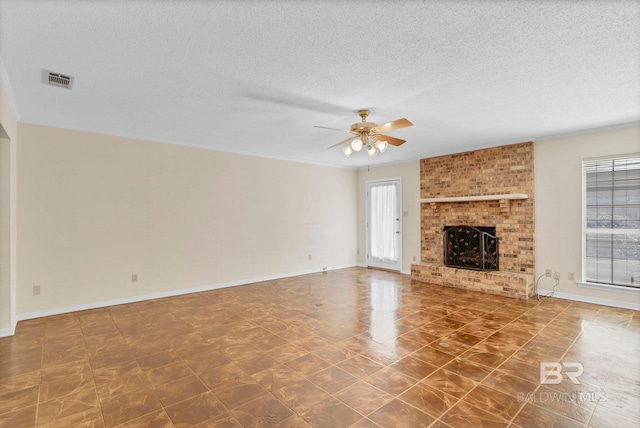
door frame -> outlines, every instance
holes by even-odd
[[[403,264],[402,254],[403,236],[403,205],[402,182],[402,177],[390,177],[390,178],[367,180],[365,183],[365,244],[365,263],[367,267],[372,267],[392,270],[395,271],[402,272]],[[398,209],[398,225],[399,231],[397,239],[398,262],[397,267],[372,266],[370,262],[370,235],[369,231],[370,215],[370,198],[369,193],[370,187],[383,183],[397,183]]]

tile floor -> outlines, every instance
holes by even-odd
[[[89,427],[93,426],[160,427],[267,426],[298,427],[472,427],[485,426],[542,427],[631,427],[640,424],[640,312],[556,299],[516,300],[415,282],[406,276],[359,267],[164,299],[79,312],[20,322],[15,336],[0,339],[0,427]],[[577,386],[567,378],[556,384],[540,385],[539,362],[579,362],[585,367]]]

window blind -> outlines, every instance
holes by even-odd
[[[590,282],[640,288],[640,157],[629,157],[631,158],[584,161],[586,201],[585,250],[585,280]]]

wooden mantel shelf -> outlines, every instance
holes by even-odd
[[[448,197],[418,199],[419,203],[430,203],[434,214],[437,210],[438,203],[460,202],[483,201],[499,200],[501,212],[508,215],[510,210],[510,200],[517,200],[528,199],[528,194],[499,194],[495,195],[482,195],[470,196]]]
[[[499,194],[497,195],[485,195],[469,196],[449,197],[429,198],[423,199],[419,199],[418,202],[423,203],[436,203],[459,202],[477,201],[500,200],[509,200],[524,199],[528,199],[528,194]]]

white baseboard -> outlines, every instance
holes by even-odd
[[[411,270],[400,270],[399,273],[405,275],[409,275],[411,274]],[[368,268],[369,267],[368,264],[364,263],[359,263],[355,265],[358,267]]]
[[[564,299],[596,304],[634,310],[640,310],[640,304],[635,303],[631,302],[627,302],[616,300],[597,298],[587,296],[564,293],[554,292],[553,297]],[[552,294],[552,290],[538,289],[538,294],[541,296]]]
[[[88,303],[25,313],[18,314],[14,323],[13,328],[8,328],[0,329],[0,337],[10,336],[14,334],[17,322],[20,321],[86,310],[151,300],[161,298],[176,296],[248,284],[279,279],[324,272],[324,268],[306,270],[266,276],[227,282],[203,286],[172,290],[148,294]],[[326,271],[335,270],[359,266],[356,263],[343,265],[327,267]]]
[[[0,338],[14,335],[15,329],[8,327],[9,328],[4,328],[0,329]]]
[[[14,318],[11,321],[11,327],[1,328],[0,329],[0,338],[4,337],[13,336],[15,333],[16,328],[18,320]]]

